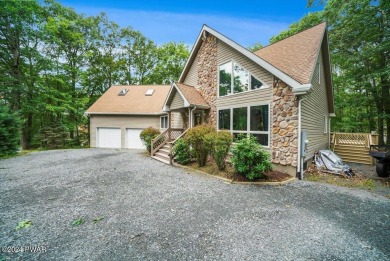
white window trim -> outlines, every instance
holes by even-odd
[[[164,129],[168,129],[169,125],[169,121],[168,123],[169,118],[168,115],[163,115],[165,116],[160,116],[160,129]],[[162,126],[162,118],[166,118],[167,119],[166,122],[167,127],[165,128]]]
[[[217,108],[217,130],[220,131],[219,126],[219,111],[224,110],[230,110],[230,128],[229,130],[231,134],[235,133],[252,134],[267,134],[268,136],[268,146],[262,145],[265,148],[270,148],[271,132],[271,107],[270,103],[261,103],[257,104],[245,105],[242,106],[238,105],[227,107],[226,106],[219,108]],[[268,126],[269,130],[267,131],[250,131],[250,107],[262,106],[266,106],[264,105],[268,106]],[[233,130],[233,109],[238,108],[244,108],[246,107],[247,109],[247,130],[245,131],[239,131]]]
[[[218,64],[218,69],[217,84],[218,92],[217,90],[218,97],[225,97],[233,95],[235,95],[248,92],[262,90],[270,87],[269,85],[264,82],[255,75],[249,70],[245,67],[240,64],[240,63],[233,59],[232,59],[225,62]],[[248,86],[248,90],[246,91],[241,92],[237,93],[234,93],[234,77],[231,77],[231,93],[226,95],[220,96],[219,88],[220,78],[220,68],[221,66],[226,64],[228,63],[231,62],[232,64],[232,75],[234,75],[234,63],[236,63],[241,67],[245,69],[248,73],[248,79],[249,77]],[[252,76],[262,83],[263,85],[261,88],[253,90],[251,88],[251,76]]]

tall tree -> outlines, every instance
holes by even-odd
[[[390,84],[389,77],[390,73],[389,58],[390,43],[389,39],[390,35],[389,17],[390,13],[390,1],[353,0],[345,1],[334,0],[320,1],[308,1],[309,6],[317,3],[326,5],[324,11],[310,14],[291,26],[288,30],[272,38],[270,42],[275,42],[312,26],[324,20],[328,22],[331,58],[333,66],[333,75],[335,92],[336,118],[332,127],[336,131],[366,132],[376,130],[379,134],[379,143],[383,145],[385,130],[388,138],[390,135]],[[390,138],[386,142],[390,145]]]
[[[155,68],[153,72],[152,81],[153,83],[162,84],[168,84],[173,81],[177,81],[183,69],[187,59],[189,55],[189,51],[187,46],[182,43],[178,43],[170,42],[157,48],[157,60]]]
[[[0,11],[0,72],[3,77],[0,78],[0,94],[13,111],[17,112],[23,117],[24,121],[21,130],[20,141],[22,148],[27,148],[32,136],[32,124],[35,107],[33,96],[36,91],[39,72],[42,67],[42,57],[39,52],[40,44],[43,38],[41,31],[41,25],[43,21],[43,11],[39,4],[35,1],[21,1],[12,0],[3,2]]]

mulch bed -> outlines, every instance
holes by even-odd
[[[202,171],[212,175],[214,175],[234,181],[239,182],[279,182],[287,180],[292,177],[288,174],[283,172],[275,171],[275,170],[265,173],[263,178],[258,179],[250,180],[243,176],[239,174],[235,173],[233,166],[229,163],[226,164],[226,168],[224,171],[220,171],[212,158],[208,158],[206,166],[202,167],[198,166],[197,162],[191,162],[186,166],[193,169]]]

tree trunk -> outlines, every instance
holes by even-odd
[[[382,75],[381,78],[382,97],[383,101],[384,119],[384,120],[386,123],[386,133],[387,137],[386,144],[389,145],[390,145],[390,83],[387,78],[386,75]]]

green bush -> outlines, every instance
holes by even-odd
[[[201,167],[206,165],[207,158],[210,150],[210,145],[206,140],[206,135],[215,132],[215,130],[212,126],[208,125],[199,125],[187,131],[186,136],[185,134],[185,139],[193,149],[197,159],[198,166]]]
[[[177,162],[184,165],[188,164],[190,162],[191,152],[190,147],[188,143],[185,139],[181,138],[177,140],[173,148],[173,152],[176,156],[175,158]]]
[[[20,120],[18,116],[10,112],[9,112],[8,108],[1,104],[0,109],[0,157],[16,154],[19,148],[20,140],[20,135],[19,131],[20,125]]]
[[[233,155],[232,158],[232,162],[237,173],[246,177],[250,180],[263,177],[264,172],[272,170],[272,165],[270,161],[270,156],[262,147],[257,141],[255,137],[251,136],[249,137],[240,139],[235,146],[232,151]]]
[[[151,141],[155,138],[160,134],[160,132],[159,130],[152,127],[148,127],[141,132],[140,137],[143,143],[146,147],[149,153],[151,152]]]
[[[229,152],[230,147],[232,143],[232,136],[230,132],[226,131],[220,131],[218,132],[214,132],[207,135],[206,136],[206,140],[209,145],[210,149],[210,154],[215,161],[217,165],[219,170],[224,170],[226,166],[225,161],[226,158]]]

